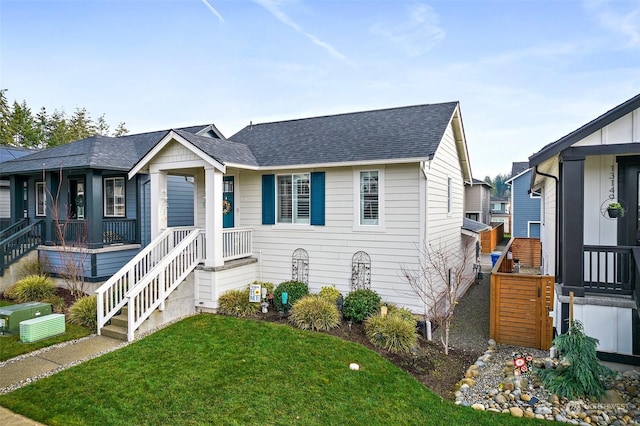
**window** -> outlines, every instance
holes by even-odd
[[[530,198],[540,198],[541,196],[540,192],[534,191],[530,191],[529,196],[530,194]]]
[[[295,174],[293,175],[285,175],[277,176],[277,193],[278,223],[291,223],[310,224],[310,179],[309,174]]]
[[[466,213],[466,217],[469,219],[477,221],[479,221],[479,213]]]
[[[112,178],[104,178],[104,216],[111,217],[125,217],[125,184],[124,177],[114,177]]]
[[[380,225],[380,214],[379,171],[360,171],[360,225]]]
[[[46,216],[46,197],[45,182],[36,182],[36,216]]]

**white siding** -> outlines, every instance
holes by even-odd
[[[610,196],[617,200],[617,165],[614,156],[601,156],[597,157],[586,157],[584,166],[584,245],[606,245],[613,246],[617,245],[617,220],[610,219],[605,211],[610,201]]]
[[[232,290],[244,289],[259,278],[258,262],[250,264],[215,272],[205,268],[198,268],[194,271],[195,281],[195,306],[212,309],[217,309],[218,305],[218,298],[227,291]]]
[[[635,110],[604,127],[573,145],[574,146],[585,146],[607,144],[617,144],[635,142],[639,141],[640,115],[639,110]]]
[[[420,175],[419,164],[385,166],[384,183],[386,196],[385,225],[383,230],[361,231],[357,232],[353,230],[355,206],[353,196],[353,169],[349,167],[327,169],[325,177],[325,226],[293,225],[261,225],[262,200],[261,173],[240,170],[241,193],[236,202],[241,212],[237,226],[253,228],[253,245],[255,254],[259,254],[262,260],[262,280],[277,284],[291,279],[291,257],[295,249],[303,248],[309,253],[309,284],[311,291],[319,291],[322,286],[335,285],[344,295],[350,291],[351,267],[353,254],[361,250],[368,253],[371,258],[372,268],[371,274],[372,288],[378,292],[384,300],[419,309],[419,303],[409,290],[407,282],[401,277],[401,265],[416,268],[418,262],[420,202],[419,181]]]
[[[541,235],[543,274],[548,275],[555,275],[556,255],[555,249],[556,243],[556,216],[557,194],[556,181],[547,177],[543,180],[541,204]],[[549,165],[549,169],[544,169],[544,173],[557,177],[559,173],[557,160],[553,161]]]

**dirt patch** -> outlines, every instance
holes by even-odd
[[[343,321],[340,327],[323,333],[342,338],[359,344],[375,351],[404,371],[413,376],[422,384],[445,399],[454,400],[455,385],[463,377],[467,369],[482,353],[474,350],[450,349],[448,355],[444,354],[443,347],[439,342],[426,340],[419,334],[417,351],[410,354],[393,354],[372,345],[366,337],[364,331],[363,324],[349,324]],[[288,324],[287,319],[281,318],[276,312],[270,312],[266,317],[261,315],[261,319],[277,323]]]

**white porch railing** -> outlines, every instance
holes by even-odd
[[[128,301],[128,341],[132,341],[134,337],[134,331],[157,309],[163,310],[165,300],[169,295],[195,268],[203,258],[204,244],[204,234],[203,230],[195,229],[187,236],[163,259],[132,288],[125,296]]]
[[[175,247],[195,228],[189,227],[176,227],[165,230],[106,282],[96,290],[97,300],[97,331],[100,335],[100,331],[113,316],[117,314],[127,302],[126,293]]]
[[[237,259],[252,256],[252,228],[229,228],[223,230],[223,259],[224,261]]]

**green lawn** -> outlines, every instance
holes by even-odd
[[[29,343],[24,343],[20,341],[20,335],[10,335],[0,336],[0,362],[4,361],[11,358],[59,343],[84,337],[90,335],[91,331],[85,327],[67,323],[65,333],[35,342]],[[5,301],[0,301],[0,307],[12,305]]]
[[[206,314],[201,314],[181,321],[130,345],[79,365],[0,397],[0,405],[49,425],[268,425],[488,425],[547,424],[543,421],[529,421],[502,414],[479,412],[445,401],[376,353],[354,343],[320,333],[301,331],[285,325]],[[359,372],[347,368],[352,361],[361,364]]]

